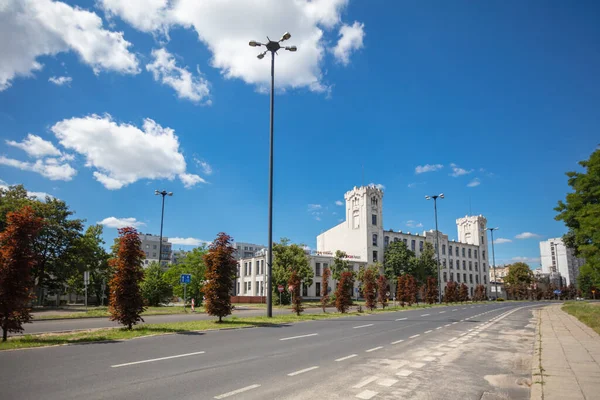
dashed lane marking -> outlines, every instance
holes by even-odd
[[[419,336],[420,336],[420,334],[417,334],[413,335],[409,337],[410,339],[415,338]]]
[[[366,350],[366,352],[372,352],[380,349],[384,347],[383,346],[379,346],[371,349]]]
[[[422,317],[428,316],[431,314],[424,314],[422,315],[420,316]]]
[[[403,369],[396,373],[396,376],[400,376],[405,377],[410,376],[413,372],[414,371]]]
[[[315,366],[307,368],[297,371],[287,374],[289,376],[294,376],[317,369],[320,367],[318,366]]]
[[[379,393],[374,391],[368,390],[364,390],[364,391],[356,395],[356,398],[368,400],[372,398],[378,394]]]
[[[424,334],[427,334],[432,332],[432,330],[427,330],[429,331],[425,331]]]
[[[347,356],[340,358],[339,358],[334,361],[339,362],[358,356],[356,355],[358,354],[353,354],[348,356]]]
[[[396,319],[396,321],[400,321],[408,319],[405,317],[406,318],[402,318]]]
[[[353,388],[358,389],[359,389],[374,381],[378,379],[378,377],[376,376],[372,376],[368,378],[367,378],[353,387]]]
[[[241,393],[257,388],[261,386],[260,384],[255,384],[242,388],[223,394],[213,397],[216,399],[222,399]]]
[[[365,324],[367,325],[362,325],[353,327],[353,329],[355,329],[367,327],[373,326],[375,324]]]
[[[376,382],[378,385],[386,387],[390,387],[399,381],[395,379],[385,378],[383,379],[381,379]]]
[[[307,337],[316,336],[319,334],[317,333],[311,333],[313,334],[309,334],[303,335],[290,337],[278,339],[281,341],[284,341],[289,340],[303,338]]]
[[[158,358],[139,361],[121,364],[111,366],[112,368],[116,368],[133,365],[146,363],[171,359],[190,356],[195,355],[202,354],[206,353],[203,351],[198,351],[200,352],[196,352],[183,354],[171,356]]]
[[[398,340],[390,343],[393,345],[398,344],[404,341],[405,340]]]

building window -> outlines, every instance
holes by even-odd
[[[321,276],[321,265],[320,263],[316,263],[315,266],[315,276]]]
[[[482,234],[481,239],[481,244],[484,244],[484,237]]]
[[[474,290],[472,286],[470,289],[471,297],[473,297],[473,290]]]
[[[158,257],[155,255],[158,253],[154,252],[153,253],[153,258],[154,258]]]
[[[450,269],[453,269],[454,267],[453,263],[453,259],[450,259],[449,261],[449,265]]]
[[[323,270],[327,269],[328,268],[328,264],[327,263],[323,263]]]
[[[471,258],[472,254],[472,250],[471,252],[472,249],[468,249],[468,257]]]
[[[260,274],[260,261],[258,260],[255,261],[256,273],[259,274]]]
[[[372,214],[372,225],[376,225],[375,226],[377,225],[377,216],[376,214]]]
[[[484,263],[482,263],[482,266],[483,272],[486,272],[486,264]]]
[[[372,238],[373,246],[377,246],[378,240],[378,235],[374,233],[372,236]]]
[[[479,277],[477,274],[475,277],[476,284],[479,284]]]
[[[252,262],[249,262],[248,265],[249,271],[249,275],[252,275]]]
[[[469,274],[469,281],[472,285],[473,281],[473,275],[471,274]]]
[[[153,249],[157,249],[157,245],[153,245]]]
[[[389,236],[385,236],[384,239],[384,247],[387,247],[389,244]]]
[[[446,282],[447,282],[447,273],[445,272],[443,272],[443,281]]]
[[[467,249],[463,248],[462,249],[462,256],[464,259],[465,255],[465,250]]]
[[[237,264],[237,270],[236,277],[238,277],[239,279],[240,275],[240,264]],[[239,293],[239,288],[238,291]]]
[[[451,282],[454,281],[454,276],[453,272],[450,272],[450,280]]]
[[[397,242],[399,241],[399,238],[395,237],[397,238],[393,238],[395,239],[392,241]]]
[[[478,271],[478,263],[476,260],[475,265],[475,271]]]
[[[482,250],[482,258],[486,259],[486,255],[485,250]]]
[[[446,253],[446,245],[444,244],[442,244],[442,255],[445,255]]]
[[[248,246],[245,246],[244,249],[245,250],[247,251],[248,250]]]
[[[466,270],[466,261],[464,260],[463,259],[462,264],[463,270]]]
[[[459,255],[459,248],[460,247],[456,246],[455,251],[455,256],[458,257]]]
[[[308,286],[305,284],[303,284],[302,287],[302,296],[306,297],[307,295],[308,297]]]
[[[377,251],[373,251],[373,262],[377,262],[378,258],[378,256]]]
[[[423,250],[423,241],[419,241],[419,251],[422,252]]]
[[[478,258],[478,250],[476,249],[474,249],[474,258]]]
[[[353,216],[353,229],[358,229],[360,225],[360,215],[358,211],[354,211]]]
[[[449,255],[452,256],[453,254],[453,250],[452,252],[453,248],[452,250],[452,245],[449,245]]]
[[[469,261],[469,270],[472,271],[472,261]]]
[[[261,274],[265,275],[264,274],[265,272],[264,265],[264,260],[261,260]]]
[[[236,293],[239,294],[240,292],[240,282],[237,282],[237,288]]]
[[[484,281],[484,284],[487,284],[487,277],[485,276],[483,277]]]
[[[463,278],[464,283],[465,282],[467,281],[467,275],[465,272],[463,275],[464,280]]]
[[[460,282],[460,273],[458,273],[457,276],[457,282]]]
[[[416,245],[416,241],[414,239],[412,240],[411,241],[411,249],[414,253]]]
[[[317,297],[321,295],[321,284],[320,282],[316,282],[315,285],[315,296],[317,296]]]
[[[443,268],[446,268],[446,259],[444,259],[442,260]]]

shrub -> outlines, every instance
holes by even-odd
[[[351,299],[352,292],[354,285],[354,273],[346,271],[341,273],[340,279],[337,287],[335,296],[336,302],[335,301],[337,310],[341,313],[347,312],[352,303],[352,297]]]

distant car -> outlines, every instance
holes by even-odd
[[[577,301],[581,301],[585,300],[585,299],[581,297],[577,297],[576,300]]]

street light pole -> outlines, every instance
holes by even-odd
[[[267,293],[267,317],[272,317],[272,244],[273,246],[272,233],[273,201],[273,168],[274,130],[274,76],[275,54],[282,48],[280,43],[290,38],[292,35],[286,32],[279,41],[272,41],[267,37],[268,43],[261,43],[253,40],[248,43],[252,47],[256,47],[265,46],[267,50],[257,56],[259,59],[263,59],[266,52],[271,52],[271,80],[270,103],[270,137],[269,160],[269,199],[268,222],[268,242],[267,265],[267,283],[266,287]],[[283,49],[294,52],[297,50],[296,46],[287,46]]]
[[[493,270],[495,294],[495,300],[499,299],[498,298],[497,284],[496,271],[495,259],[494,240],[494,231],[500,229],[497,227],[494,228],[488,228],[486,229],[490,231],[491,235],[493,258]]]
[[[165,190],[161,191],[155,190],[155,195],[161,195],[162,197],[161,221],[160,229],[159,248],[159,267],[162,267],[161,260],[162,262],[162,242],[163,226],[164,212],[165,196],[173,196],[173,192],[166,192]]]
[[[444,195],[443,193],[439,195],[427,196],[424,197],[428,200],[433,199],[434,201],[435,229],[436,227],[436,247],[438,270],[438,300],[441,305],[442,300],[441,291],[441,280],[440,263],[440,259],[439,232],[438,228],[437,209],[437,198],[444,199]]]

